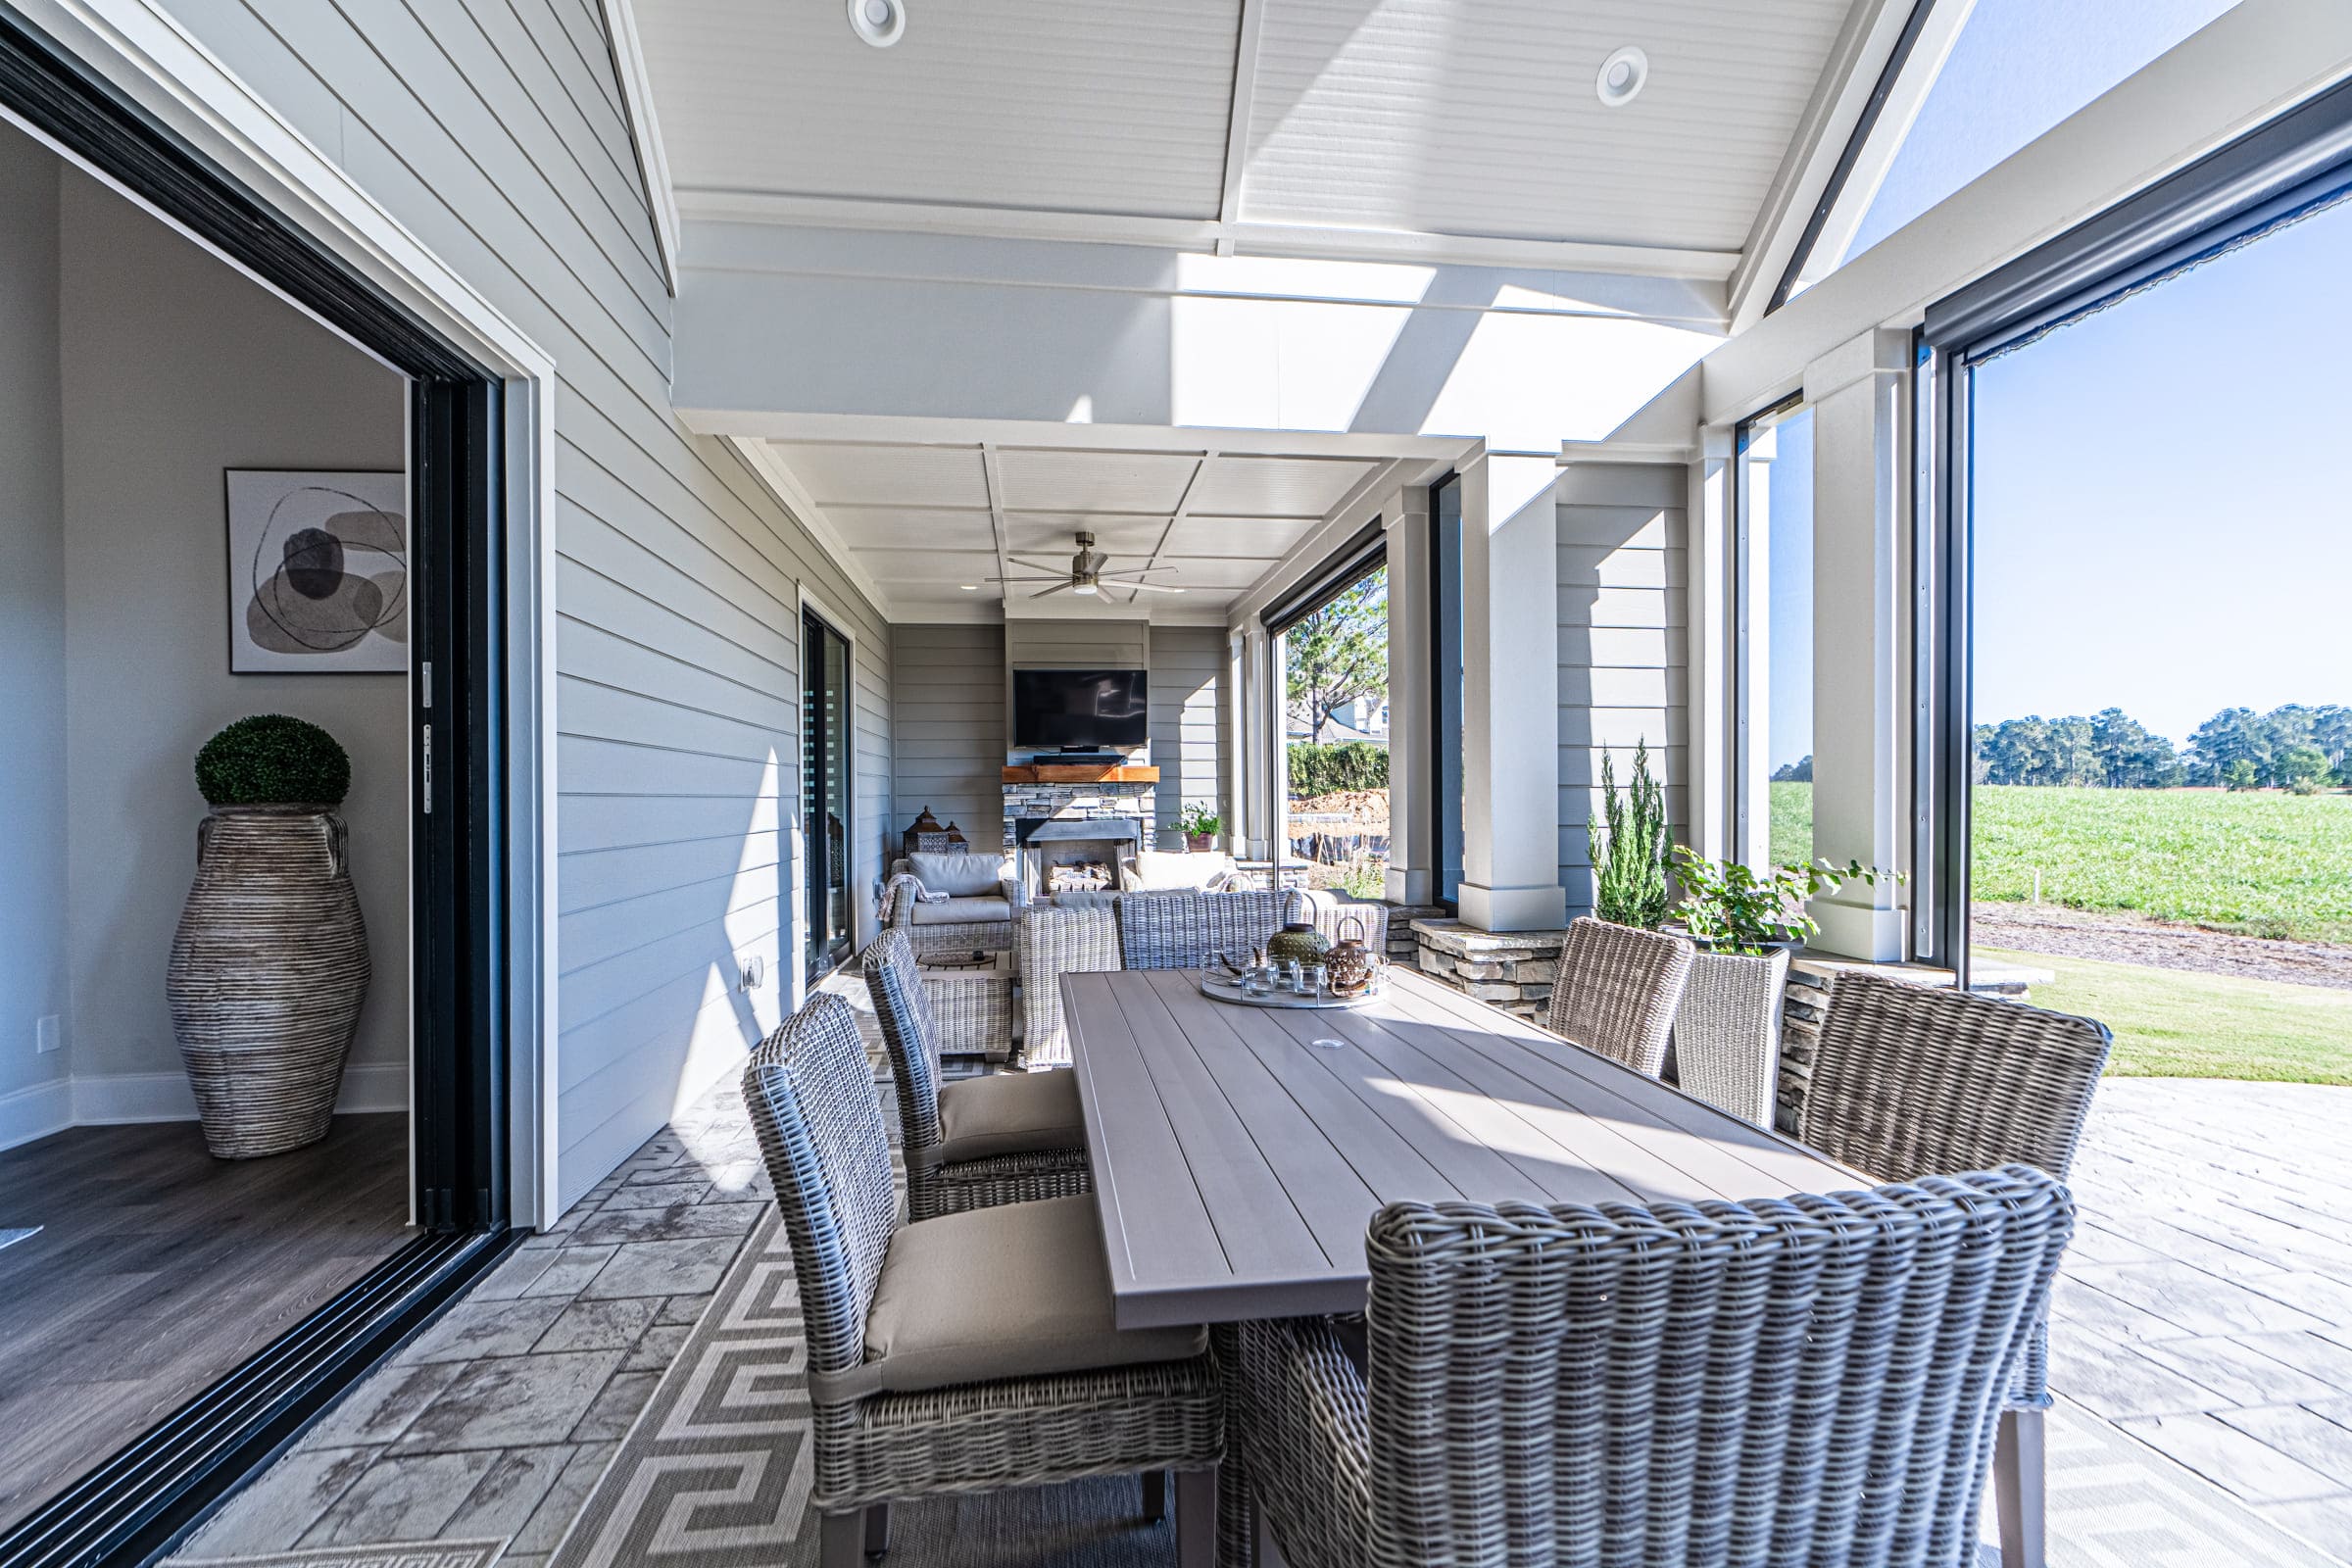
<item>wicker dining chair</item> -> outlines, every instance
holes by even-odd
[[[1953,989],[1906,984],[1862,970],[1847,970],[1835,977],[1799,1117],[1798,1140],[1878,1180],[1911,1180],[1928,1173],[2022,1162],[2066,1179],[2113,1041],[2099,1022]],[[1995,1483],[2005,1568],[2040,1568],[2046,1554],[2044,1418],[2048,1405],[2046,1322],[2037,1321],[2002,1420]]]
[[[1122,894],[1116,901],[1122,966],[1128,969],[1200,968],[1222,953],[1242,954],[1264,945],[1299,907],[1298,894],[1286,889],[1205,893],[1182,890]]]
[[[1021,971],[1022,1063],[1030,1069],[1070,1066],[1072,1059],[1059,984],[1061,974],[1115,971],[1121,967],[1116,910],[1106,906],[1033,906],[1021,921],[1016,939]]]
[[[805,1334],[813,1471],[809,1495],[821,1516],[820,1568],[854,1568],[886,1544],[890,1500],[1056,1484],[1092,1476],[1177,1472],[1177,1547],[1182,1568],[1204,1568],[1214,1558],[1214,1468],[1223,1456],[1223,1396],[1201,1329],[1116,1330],[1092,1199],[1066,1198],[971,1210],[900,1226],[886,1131],[853,1012],[841,997],[820,993],[753,1053],[743,1083],[787,1233]]]
[[[913,951],[905,931],[887,928],[865,955],[864,973],[891,1062],[900,1111],[910,1218],[918,1221],[972,1208],[1092,1193],[1081,1110],[1074,1077],[1068,1073],[1002,1073],[940,1084],[936,1035]]]
[[[1420,1568],[1427,1564],[1870,1564],[1877,1568],[1958,1568],[1974,1560],[1977,1521],[2001,1392],[2042,1304],[2073,1223],[2067,1189],[2039,1171],[2020,1166],[1829,1197],[1593,1207],[1393,1203],[1370,1225],[1368,1345],[1362,1371],[1324,1319],[1251,1323],[1219,1337],[1232,1357],[1224,1547],[1231,1568],[1253,1561],[1256,1526],[1269,1531],[1291,1568]]]
[[[1695,950],[1686,938],[1605,922],[1587,916],[1572,920],[1554,977],[1546,1027],[1552,1033],[1655,1079],[1661,1075],[1672,1026],[1690,976]]]

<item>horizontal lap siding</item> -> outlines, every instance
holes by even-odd
[[[1560,874],[1571,915],[1591,912],[1593,893],[1587,823],[1600,811],[1603,758],[1611,760],[1621,789],[1630,782],[1638,744],[1646,742],[1653,775],[1664,784],[1667,813],[1678,841],[1688,820],[1688,564],[1686,514],[1681,506],[1660,504],[1680,481],[1680,469],[1660,469],[1635,476],[1625,497],[1562,503],[1557,508],[1559,616]],[[1658,499],[1637,499],[1646,485]]]
[[[668,405],[671,315],[641,182],[595,0],[492,0],[480,6],[334,5],[325,0],[166,0],[189,28],[555,360],[556,656],[559,1025],[553,1062],[559,1093],[559,1197],[570,1202],[712,1079],[735,1066],[788,996],[793,833],[799,813],[800,597],[803,586],[844,616],[857,647],[857,887],[868,922],[892,795],[890,632],[873,609],[723,444],[692,435]],[[767,960],[767,984],[746,995],[727,982],[751,956]]]
[[[977,853],[1002,851],[1002,767],[1006,751],[1004,627],[985,624],[897,625],[893,631],[893,702],[896,808],[889,827],[901,833],[927,806],[940,822],[956,824]]]
[[[1224,632],[1214,627],[1166,626],[1152,628],[1150,640],[1151,742],[1152,762],[1162,770],[1154,801],[1158,827],[1164,833],[1175,830],[1184,805],[1199,804],[1219,811],[1222,799],[1220,730],[1222,719],[1221,678],[1225,652]]]

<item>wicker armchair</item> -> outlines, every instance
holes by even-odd
[[[1116,902],[1122,966],[1129,969],[1198,968],[1209,963],[1216,954],[1260,948],[1299,907],[1298,895],[1290,891],[1254,891],[1200,893],[1187,890],[1121,894]]]
[[[904,931],[886,929],[865,956],[864,972],[893,1066],[907,1180],[909,1217],[914,1221],[993,1205],[1092,1193],[1076,1081],[1070,1074],[997,1074],[940,1085],[932,1018],[911,948]]]
[[[1008,951],[1014,947],[1014,925],[1026,911],[1027,898],[1016,869],[1008,859],[995,899],[986,902],[1003,904],[1005,918],[976,920],[915,919],[922,884],[910,871],[907,859],[895,859],[882,893],[879,921],[882,926],[906,932],[917,956],[937,954]]]
[[[1120,968],[1119,936],[1114,907],[1060,907],[1033,906],[1019,923],[1017,949],[1022,978],[1022,1061],[1030,1069],[1070,1066],[1072,1060],[1058,981],[1064,973],[1115,971]]]
[[[2040,1172],[2023,1166],[1863,1192],[1736,1203],[1581,1206],[1391,1204],[1371,1223],[1369,1350],[1361,1373],[1326,1321],[1247,1324],[1219,1341],[1233,1356],[1225,1551],[1247,1563],[1254,1509],[1294,1568],[1417,1568],[1434,1563],[1592,1565],[1869,1563],[1884,1568],[1956,1568],[1974,1561],[1977,1519],[2001,1392],[2031,1334],[2074,1221],[2066,1188]]]
[[[868,1544],[887,1540],[881,1505],[896,1498],[1049,1485],[1090,1476],[1178,1471],[1177,1544],[1184,1568],[1203,1568],[1213,1555],[1214,1470],[1223,1450],[1222,1394],[1200,1329],[1115,1330],[1091,1199],[1072,1198],[977,1209],[900,1227],[886,1132],[854,1016],[840,997],[820,993],[754,1053],[743,1083],[787,1231],[805,1327],[813,1469],[811,1496],[822,1517],[821,1568],[857,1568]]]
[[[1802,1142],[1881,1180],[1913,1180],[1922,1173],[2019,1162],[2066,1178],[2113,1040],[2100,1022],[1959,991],[1907,984],[1858,970],[1839,973],[1833,984],[1797,1135]],[[2046,1324],[2037,1319],[2004,1416],[1995,1478],[2006,1568],[2038,1568],[2045,1556],[2044,1414],[2048,1406]]]
[[[1672,1026],[1690,976],[1695,950],[1687,939],[1660,932],[1645,931],[1581,916],[1572,922],[1558,961],[1545,1026],[1552,1033],[1655,1079],[1661,1075]]]

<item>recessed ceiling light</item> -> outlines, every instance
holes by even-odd
[[[887,48],[898,42],[905,32],[906,17],[904,0],[848,0],[848,16],[853,30],[862,41],[876,48]]]
[[[1621,107],[1633,100],[1645,84],[1649,70],[1647,56],[1640,47],[1629,45],[1614,51],[1602,63],[1595,79],[1595,90],[1600,102],[1607,107]]]

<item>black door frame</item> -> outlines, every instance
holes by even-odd
[[[414,1149],[417,1212],[425,1233],[0,1537],[0,1568],[143,1562],[172,1544],[350,1386],[520,1238],[507,1228],[510,1217],[505,873],[505,507],[503,380],[286,220],[224,170],[0,0],[0,112],[410,378],[412,652]]]

